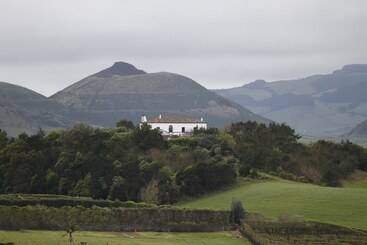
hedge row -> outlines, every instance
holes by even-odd
[[[115,231],[183,231],[187,232],[198,231],[218,231],[231,229],[231,225],[229,221],[229,211],[196,210],[173,208],[107,208],[96,207],[88,208],[80,206],[58,208],[41,206],[27,206],[23,207],[13,206],[0,206],[0,229],[8,229],[12,230],[21,229],[36,229],[59,230],[64,230],[72,225],[76,225],[82,230]]]
[[[28,194],[24,195],[18,194],[12,194],[8,195],[0,195],[0,206],[31,206],[40,205],[50,207],[76,206],[82,206],[88,208],[95,206],[102,207],[108,207],[139,208],[151,208],[156,206],[152,204],[142,203],[136,203],[132,201],[122,202],[118,201],[104,200],[96,200],[91,198],[85,197],[60,196],[58,195],[34,195]]]

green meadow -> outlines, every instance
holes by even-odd
[[[74,244],[76,245],[84,242],[88,245],[147,245],[179,245],[196,244],[205,245],[240,245],[251,244],[234,232],[193,233],[144,232],[131,232],[127,233],[119,232],[82,232],[75,232],[74,237]],[[59,231],[26,231],[0,231],[0,243],[12,242],[18,245],[65,245],[69,244],[68,238],[65,232]]]
[[[367,172],[359,171],[355,171],[348,179],[343,182],[343,186],[349,188],[367,188]]]
[[[199,208],[224,209],[228,209],[232,199],[235,198],[241,200],[246,210],[259,213],[267,217],[276,218],[282,215],[301,216],[306,220],[310,220],[340,225],[353,228],[358,228],[367,230],[367,189],[364,180],[346,185],[342,188],[323,187],[317,185],[301,183],[277,179],[257,181],[244,181],[234,187],[196,199],[177,204],[182,207]]]

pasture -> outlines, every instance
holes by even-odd
[[[73,234],[74,240],[73,244],[102,245],[147,245],[178,245],[189,244],[226,245],[245,245],[250,243],[236,233],[232,232],[195,233],[180,233],[136,232],[131,232],[127,233],[123,232],[94,232],[78,231]],[[26,230],[24,231],[0,231],[0,242],[12,242],[16,245],[65,245],[69,244],[68,238],[65,231],[32,231]]]
[[[222,209],[229,209],[232,198],[241,200],[246,210],[259,213],[267,217],[275,218],[286,215],[296,216],[300,216],[307,220],[316,221],[367,230],[367,188],[359,187],[346,187],[340,188],[324,187],[316,185],[289,181],[280,179],[272,179],[270,180],[244,181],[231,188],[196,199],[186,201],[178,204],[179,207]]]

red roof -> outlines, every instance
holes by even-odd
[[[146,121],[149,123],[203,123],[205,122],[200,120],[202,119],[196,119],[188,117],[182,116],[163,116],[163,115],[158,117],[149,119]]]

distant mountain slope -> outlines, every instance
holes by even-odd
[[[367,138],[367,119],[359,124],[349,132],[348,137],[355,138]]]
[[[113,66],[86,78],[74,84],[52,96],[51,99],[63,104],[70,109],[70,117],[74,120],[82,121],[101,126],[114,126],[117,121],[124,118],[137,122],[142,114],[150,116],[156,116],[160,113],[170,115],[184,115],[200,117],[202,116],[208,121],[211,126],[222,126],[230,122],[242,120],[253,120],[266,122],[267,120],[220,96],[208,90],[194,81],[186,77],[176,74],[164,72],[154,73],[146,73],[137,69],[129,64],[121,62],[117,62]]]
[[[367,118],[367,65],[363,64],[345,65],[342,69],[335,71],[331,74],[310,76],[302,79],[278,81],[269,83],[259,80],[241,87],[229,89],[214,90],[219,94],[238,103],[256,113],[278,122],[285,122],[297,130],[300,134],[319,136],[333,136],[346,134],[361,121]]]
[[[45,129],[62,127],[66,127],[70,125],[70,121],[64,118],[62,114],[65,113],[63,106],[54,101],[50,101],[45,97],[31,90],[18,86],[0,81],[0,128],[7,131],[9,135],[14,136],[22,132],[33,133],[41,128]]]

